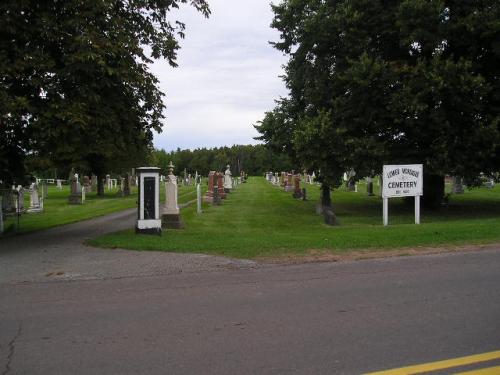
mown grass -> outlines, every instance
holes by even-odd
[[[182,230],[168,230],[161,236],[136,235],[132,230],[110,234],[91,240],[90,244],[103,247],[215,254],[241,258],[275,257],[285,255],[304,255],[313,250],[335,253],[343,253],[351,249],[384,250],[405,247],[474,244],[500,241],[500,189],[477,189],[452,197],[448,206],[437,212],[422,210],[421,225],[414,225],[413,204],[408,205],[401,199],[390,200],[389,211],[390,226],[382,227],[382,202],[379,196],[367,197],[365,185],[361,184],[358,193],[336,190],[332,196],[335,211],[342,225],[333,228],[323,224],[322,217],[315,214],[315,206],[319,198],[319,187],[307,184],[308,201],[294,200],[291,195],[270,184],[260,177],[254,177],[246,184],[241,185],[219,206],[204,205],[204,214],[197,215],[195,205],[183,209],[182,214],[186,227]]]
[[[65,185],[62,190],[58,190],[55,186],[48,186],[48,196],[44,201],[44,211],[40,213],[24,213],[19,216],[19,225],[17,215],[9,215],[4,223],[5,231],[4,236],[8,236],[20,233],[25,233],[44,229],[85,220],[130,208],[137,207],[137,190],[133,188],[131,196],[123,197],[118,189],[109,190],[105,190],[105,195],[101,198],[94,192],[86,193],[86,202],[82,205],[70,205],[68,202],[69,190],[69,186]],[[179,186],[179,202],[184,203],[196,198],[196,192],[194,186]],[[25,208],[29,208],[29,193],[25,191]],[[164,189],[160,189],[160,198],[164,202]]]

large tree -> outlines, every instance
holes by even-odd
[[[184,24],[169,19],[169,11],[188,0],[67,0],[63,1],[7,0],[0,3],[0,135],[2,143],[0,153],[2,179],[13,179],[13,170],[21,170],[24,155],[30,154],[48,158],[57,166],[75,165],[97,174],[100,182],[107,170],[134,166],[151,146],[153,131],[161,132],[164,107],[163,94],[158,87],[158,80],[150,71],[148,65],[156,59],[165,58],[171,66],[176,66],[176,53],[179,47],[178,39],[184,36]],[[206,0],[190,0],[190,4],[206,16],[210,15]]]
[[[272,7],[275,14],[272,26],[281,32],[281,38],[275,47],[289,56],[284,78],[290,92],[289,98],[279,101],[276,109],[268,113],[257,129],[262,133],[261,138],[275,146],[280,142],[309,168],[320,168],[325,187],[337,185],[341,172],[353,168],[362,176],[381,171],[383,163],[424,163],[424,203],[430,206],[438,205],[444,193],[443,175],[447,173],[463,176],[471,180],[480,173],[498,170],[500,87],[500,4],[494,0],[475,2],[435,0],[431,1],[415,0],[384,1],[380,0],[286,0]]]

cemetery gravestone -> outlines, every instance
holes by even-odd
[[[34,181],[30,186],[30,206],[27,212],[40,212],[43,210],[43,206],[41,204],[41,199],[43,199],[43,196],[40,200],[40,197],[38,191],[38,186]]]
[[[198,214],[202,213],[202,206],[201,189],[201,184],[199,183],[198,182],[196,186],[197,188],[197,212]]]
[[[217,175],[215,175],[215,181],[213,195],[213,199],[212,204],[215,205],[220,205],[221,203],[221,198],[219,194],[219,190],[217,184]]]
[[[162,228],[175,229],[181,229],[183,225],[181,221],[180,212],[178,205],[178,190],[177,177],[173,173],[174,166],[170,161],[169,168],[169,174],[166,181],[165,186],[165,204],[163,209],[162,220]]]
[[[293,179],[294,185],[294,190],[293,197],[296,198],[302,198],[302,191],[300,187],[300,175],[298,174],[296,175],[295,175]]]
[[[11,190],[10,189],[8,190],[4,190],[2,203],[2,207],[3,211],[5,214],[11,212],[14,205],[12,204],[13,202],[13,194]]]
[[[19,185],[16,190],[17,192],[17,199],[15,200],[15,204],[16,212],[19,213],[24,212],[24,190],[21,185]]]
[[[131,189],[132,187],[136,187],[136,181],[135,170],[136,169],[132,168],[130,176],[130,185]]]
[[[211,171],[209,172],[208,181],[208,188],[207,192],[205,196],[205,201],[210,203],[214,203],[214,191],[216,188],[216,173],[215,171]]]
[[[224,189],[225,193],[230,193],[231,190],[233,186],[232,185],[232,181],[230,167],[228,164],[224,175]]]
[[[217,180],[218,192],[219,196],[221,199],[225,199],[226,197],[226,193],[224,187],[224,175],[220,172],[218,172],[217,175]]]
[[[352,169],[348,171],[346,175],[347,179],[347,190],[350,191],[356,191],[356,184],[355,180],[356,172],[351,168]]]
[[[74,205],[78,204],[82,204],[82,190],[75,176],[73,176],[70,181],[70,189],[69,204],[74,204]]]
[[[56,184],[58,190],[62,190],[62,183],[60,179],[57,179]]]
[[[287,192],[289,192],[294,191],[293,174],[288,173],[287,176],[286,182],[284,190]]]
[[[139,176],[139,193],[138,216],[135,229],[136,233],[149,234],[156,234],[161,235],[161,223],[159,201],[159,178],[160,168],[152,167],[143,167],[135,169]]]
[[[131,176],[127,173],[125,177],[122,181],[123,185],[124,183],[123,190],[123,195],[125,196],[129,196],[130,194],[130,186]]]
[[[372,177],[368,177],[366,178],[367,184],[367,192],[368,196],[374,196],[373,189],[373,184]]]
[[[464,186],[463,188],[462,178],[459,176],[453,176],[452,187],[452,193],[457,194],[463,194],[464,192]]]
[[[89,177],[88,176],[84,176],[83,179],[83,186],[88,190],[86,191],[90,191],[91,186],[91,182]]]

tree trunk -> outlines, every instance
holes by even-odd
[[[104,184],[103,180],[104,176],[102,173],[98,173],[97,176],[97,195],[102,197],[103,195],[104,197]]]
[[[423,179],[423,190],[422,205],[427,208],[434,209],[438,209],[441,205],[443,201],[444,196],[445,182],[444,176],[438,175],[428,174],[424,174]]]
[[[323,209],[326,208],[330,208],[332,207],[331,202],[330,190],[331,190],[329,186],[327,185],[322,184],[321,189],[321,205]]]
[[[321,208],[321,212],[323,215],[325,224],[330,225],[338,225],[340,224],[335,214],[334,214],[331,201],[330,186],[322,184],[321,189],[321,203],[320,201]]]

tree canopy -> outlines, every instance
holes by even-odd
[[[441,184],[444,174],[460,175],[471,180],[480,173],[498,171],[500,158],[500,3],[495,0],[477,1],[417,0],[341,0],[335,1],[307,0],[286,0],[272,7],[275,15],[271,26],[280,31],[280,40],[273,45],[289,57],[285,70],[284,80],[290,91],[289,97],[279,100],[275,109],[267,113],[263,121],[256,127],[264,141],[274,147],[289,151],[308,168],[320,169],[322,181],[331,186],[337,185],[343,172],[354,167],[360,177],[381,171],[383,164],[408,163],[423,163],[427,182]],[[423,188],[431,204],[439,201],[442,191],[432,198],[433,187]]]
[[[176,54],[179,47],[179,39],[184,37],[185,24],[169,19],[169,11],[188,0],[103,0],[27,1],[7,0],[0,3],[0,143],[0,179],[9,180],[21,177],[24,158],[28,154],[48,159],[57,166],[79,165],[101,176],[112,165],[115,171],[121,163],[125,167],[135,166],[138,158],[145,157],[152,144],[153,131],[161,132],[164,113],[163,93],[158,88],[158,80],[150,71],[148,65],[156,59],[166,59],[172,67],[176,67]],[[206,0],[189,0],[190,4],[208,18],[210,11]]]

